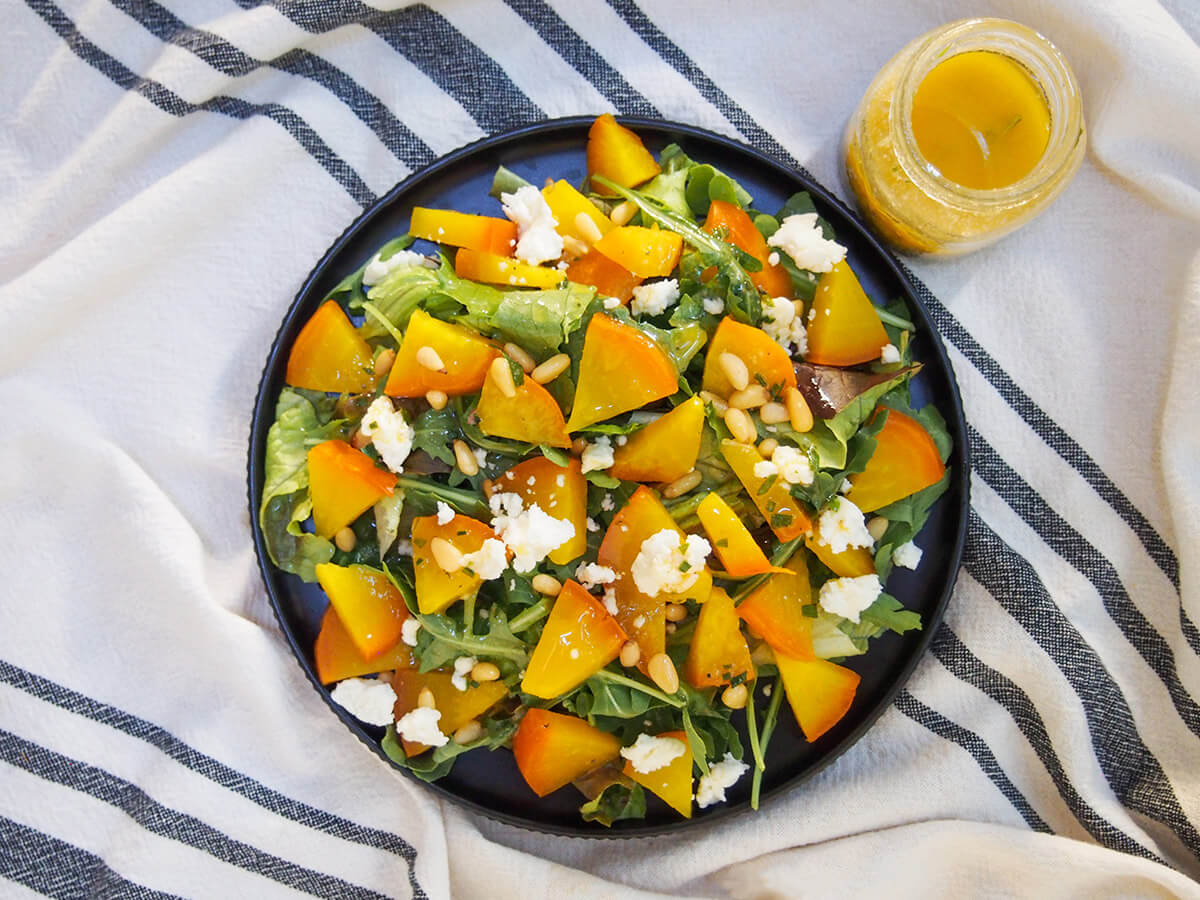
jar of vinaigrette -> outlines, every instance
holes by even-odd
[[[1012,21],[984,17],[954,22],[922,36],[901,50],[875,77],[848,126],[845,139],[846,174],[863,216],[886,240],[903,252],[956,256],[986,246],[1026,223],[1049,205],[1077,171],[1085,151],[1086,135],[1079,90],[1071,69],[1056,47],[1040,33]]]

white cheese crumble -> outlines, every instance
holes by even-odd
[[[892,558],[894,565],[914,570],[918,567],[924,552],[911,541],[901,545],[894,550]]]
[[[818,601],[821,608],[833,614],[841,616],[855,623],[859,623],[861,612],[871,606],[882,591],[881,583],[876,573],[857,577],[844,577],[833,579],[822,585],[819,594]]]
[[[600,527],[596,520],[591,517],[586,517],[586,528],[589,533],[597,533],[600,531]]]
[[[767,263],[768,261],[768,265],[773,267],[779,265],[780,261],[780,256],[777,252],[772,251],[768,256]]]
[[[642,774],[647,774],[665,767],[678,758],[684,755],[686,748],[682,741],[675,738],[654,736],[642,732],[633,745],[621,749],[620,755],[631,763],[634,770]]]
[[[756,478],[765,479],[778,474],[779,470],[773,461],[769,460],[760,460],[754,464],[753,473]]]
[[[556,230],[557,221],[540,191],[532,185],[525,185],[513,193],[501,193],[501,200],[505,215],[518,225],[518,237],[515,252],[517,258],[534,265],[559,258],[563,252],[563,238]]]
[[[621,302],[618,298],[612,297],[605,297],[603,301],[603,307],[607,310],[613,310],[621,306]]]
[[[767,243],[786,252],[798,268],[814,272],[828,272],[846,257],[846,247],[825,238],[816,213],[806,213],[786,216],[777,232],[767,239]]]
[[[456,513],[448,504],[443,501],[439,500],[436,506],[436,520],[438,525],[445,525],[450,523],[455,517]]]
[[[830,547],[834,553],[840,553],[852,547],[871,547],[874,542],[866,526],[864,515],[855,504],[843,496],[837,500],[837,509],[827,508],[820,514],[817,527],[819,543]]]
[[[764,301],[761,327],[775,342],[779,344],[790,354],[795,353],[802,355],[808,352],[807,331],[802,316],[797,315],[794,302],[785,297],[776,297]]]
[[[603,594],[603,604],[610,615],[616,616],[618,612],[615,589],[610,587],[606,587]]]
[[[339,682],[331,692],[332,699],[340,706],[356,718],[369,724],[383,726],[391,724],[393,720],[393,709],[397,697],[390,683],[379,679],[351,678]]]
[[[381,395],[371,403],[361,421],[360,429],[365,436],[369,437],[380,457],[392,472],[400,474],[403,470],[403,465],[412,451],[414,432],[401,411],[395,409],[390,398]]]
[[[416,647],[418,640],[418,633],[421,628],[421,621],[415,616],[411,616],[403,622],[401,630],[401,639],[407,646]]]
[[[425,265],[425,256],[410,250],[399,250],[386,260],[381,260],[377,253],[364,268],[362,282],[364,286],[371,287],[383,280],[391,271],[402,268],[411,268]]]
[[[885,364],[890,364],[899,363],[901,359],[898,348],[889,342],[881,348],[880,361]]]
[[[608,512],[615,509],[615,501],[614,501],[611,493],[605,493],[601,500],[600,507],[602,511]]]
[[[606,469],[612,466],[614,462],[614,453],[611,440],[608,436],[600,436],[593,442],[588,443],[581,456],[581,469],[584,474],[590,471]]]
[[[409,557],[413,557],[413,549],[411,540],[405,539],[400,539],[395,545],[395,551],[397,555]]]
[[[680,295],[677,279],[667,279],[633,287],[632,293],[631,310],[635,316],[658,315],[678,302]]]
[[[797,484],[805,486],[812,484],[814,480],[814,474],[809,457],[801,449],[781,444],[773,452],[771,461],[777,468],[782,479],[789,484]]]
[[[702,300],[702,306],[705,312],[711,315],[717,316],[722,314],[725,308],[724,301],[719,298],[713,298],[709,297]]]
[[[463,656],[455,659],[453,666],[454,671],[451,680],[454,687],[460,691],[465,691],[468,689],[467,676],[478,662],[476,658],[472,656]]]
[[[507,567],[508,561],[506,547],[503,541],[493,538],[486,539],[478,550],[464,555],[464,566],[473,572],[485,582],[499,578]]]
[[[616,580],[616,573],[614,569],[595,563],[584,562],[579,564],[575,572],[575,578],[586,590],[591,591],[597,586],[611,584]]]
[[[575,536],[575,527],[569,520],[553,518],[535,504],[525,509],[521,496],[511,493],[494,493],[489,501],[493,515],[492,526],[495,533],[508,547],[514,555],[512,566],[518,572],[529,572],[550,553]]]
[[[681,542],[679,532],[671,529],[663,529],[644,540],[631,568],[631,572],[638,590],[650,597],[663,593],[679,594],[685,591],[695,583],[712,548],[706,539],[697,535],[687,535],[686,542]]]
[[[404,715],[396,723],[396,731],[403,740],[433,747],[439,747],[448,743],[448,737],[440,731],[437,724],[441,717],[441,712],[434,707],[417,707]]]
[[[481,469],[487,466],[487,451],[481,448],[474,448],[472,451],[478,465]]]
[[[747,764],[735,758],[728,751],[722,760],[709,766],[709,774],[701,776],[696,794],[697,805],[702,809],[726,799],[725,790],[735,784],[749,768]]]

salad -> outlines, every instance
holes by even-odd
[[[751,805],[757,809],[768,747],[785,699],[806,740],[819,741],[852,708],[859,680],[852,663],[882,634],[921,628],[921,619],[885,591],[894,566],[918,567],[922,552],[913,541],[948,482],[949,435],[936,408],[911,406],[913,324],[903,300],[879,307],[866,295],[835,236],[804,192],[777,210],[760,211],[743,185],[671,144],[655,157],[635,134],[605,114],[588,131],[586,182],[533,184],[504,167],[495,174],[489,215],[416,207],[407,229],[336,286],[295,338],[266,446],[260,527],[269,558],[283,571],[320,584],[330,601],[312,651],[316,672],[341,707],[381,733],[387,756],[426,781],[446,776],[462,752],[510,751],[533,794],[578,790],[582,818],[604,824],[644,816],[652,794],[684,816],[725,801],[728,788],[749,777]]]

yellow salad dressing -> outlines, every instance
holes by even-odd
[[[1042,91],[1023,66],[1001,53],[978,50],[957,54],[936,65],[920,82],[912,105],[912,130],[923,157],[945,177],[970,189],[994,189],[1011,185],[1030,172],[1045,152],[1050,133],[1050,112]]]

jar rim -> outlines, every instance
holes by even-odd
[[[892,98],[890,128],[897,159],[908,178],[929,195],[957,207],[1017,207],[1038,195],[1075,164],[1087,138],[1078,83],[1067,61],[1055,45],[1040,32],[1010,20],[995,18],[969,18],[950,23],[922,38],[899,74]],[[1028,173],[1009,185],[998,188],[969,188],[944,176],[920,154],[912,126],[912,110],[915,94],[927,74],[946,58],[973,50],[985,50],[1004,54],[1024,68],[1042,92],[1051,114],[1051,132],[1043,155]]]

